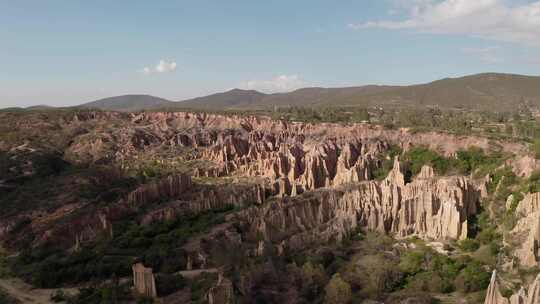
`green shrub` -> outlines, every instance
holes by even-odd
[[[406,152],[403,156],[403,160],[407,161],[409,163],[411,172],[414,175],[418,174],[424,165],[429,165],[433,167],[436,173],[441,175],[446,174],[449,169],[451,168],[452,164],[451,160],[445,158],[441,156],[437,153],[433,151],[423,147],[415,147]]]
[[[488,287],[491,275],[484,269],[482,265],[477,262],[473,261],[466,266],[461,272],[459,276],[456,278],[454,283],[457,289],[461,291],[466,293],[473,292],[485,289]]]
[[[458,247],[462,250],[466,252],[473,252],[477,250],[480,246],[480,243],[479,245],[478,241],[471,239],[464,239],[458,242]]]
[[[330,304],[347,304],[351,301],[352,297],[352,293],[350,285],[345,281],[341,277],[339,274],[335,274],[325,288],[325,303]]]
[[[399,269],[407,275],[414,275],[418,273],[423,270],[424,257],[424,253],[419,251],[408,251],[400,257]]]

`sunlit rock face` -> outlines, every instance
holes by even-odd
[[[392,234],[398,237],[405,237],[415,235],[425,239],[462,239],[467,237],[468,218],[476,213],[481,191],[472,181],[465,177],[436,178],[431,168],[424,167],[418,177],[406,185],[401,165],[396,159],[394,169],[384,181],[371,181],[321,189],[297,196],[277,199],[259,208],[250,208],[242,213],[241,218],[250,224],[251,233],[263,235],[266,239],[275,243],[286,241],[291,248],[301,248],[313,243],[340,239],[356,227]]]
[[[488,287],[484,304],[536,304],[540,303],[540,274],[536,277],[534,281],[526,288],[522,287],[515,293],[508,298],[502,297],[500,290],[497,276],[496,271],[493,271],[489,287]]]
[[[498,286],[496,271],[493,271],[491,278],[490,283],[487,290],[485,299],[484,304],[509,304],[509,303],[508,299],[504,298],[501,293],[499,289],[499,284]]]
[[[516,212],[516,216],[520,218],[515,226],[510,233],[508,238],[504,240],[515,248],[514,255],[522,266],[533,267],[539,265],[540,257],[540,197],[540,193],[528,193],[525,197],[518,205],[515,211]]]
[[[157,296],[155,280],[153,273],[152,268],[146,268],[142,263],[138,263],[132,266],[133,278],[133,283],[135,290],[139,295],[150,298],[156,298]]]

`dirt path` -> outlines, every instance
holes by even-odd
[[[2,289],[12,297],[22,303],[27,303],[46,304],[53,303],[50,299],[51,295],[55,293],[59,289],[37,289],[30,286],[19,279],[9,278],[11,279],[0,279],[0,289]],[[77,289],[69,288],[61,288],[67,294],[75,294],[79,291]]]

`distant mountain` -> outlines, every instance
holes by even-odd
[[[265,94],[254,91],[235,90],[176,103],[174,107],[184,108],[217,109],[232,109],[265,108],[276,106],[354,105],[361,106],[437,106],[443,108],[460,108],[484,110],[515,110],[517,106],[524,103],[531,105],[540,106],[540,77],[506,74],[486,73],[456,78],[448,78],[424,84],[405,86],[379,86],[371,85],[358,87],[338,88],[305,88],[287,93]]]
[[[333,104],[370,105],[393,105],[398,106],[402,105],[419,106],[438,106],[444,108],[464,108],[486,110],[515,110],[517,105],[523,103],[540,106],[540,77],[508,74],[486,73],[456,78],[448,78],[424,84],[399,87],[381,92],[359,96],[351,96],[334,100]]]
[[[196,98],[175,103],[172,107],[191,108],[201,108],[222,109],[234,107],[244,107],[258,104],[268,95],[254,90],[248,90],[234,89],[229,91]]]
[[[355,97],[376,94],[391,90],[398,87],[392,86],[384,86],[368,85],[368,86],[337,88],[319,88],[315,87],[299,89],[289,93],[280,93],[268,95],[256,104],[251,105],[256,107],[273,106],[297,106],[320,105],[328,105],[335,104],[337,101],[350,99],[354,100]]]
[[[229,91],[177,102],[170,101],[165,99],[148,95],[126,95],[107,98],[87,103],[79,106],[85,108],[95,108],[112,111],[168,110],[191,109],[213,110],[270,108],[276,106],[320,106],[339,105],[370,106],[437,106],[443,108],[458,108],[484,110],[513,111],[522,105],[540,107],[540,77],[508,74],[486,73],[456,78],[448,78],[424,84],[405,86],[382,86],[372,85],[355,87],[335,88],[321,88],[317,87],[305,88],[286,93],[266,94],[252,90],[233,89]],[[46,107],[37,106],[38,110]]]
[[[128,112],[152,109],[166,107],[174,103],[171,101],[161,98],[149,95],[123,95],[121,96],[111,97],[98,100],[83,104],[78,106],[84,108],[93,108],[110,111],[119,111]]]

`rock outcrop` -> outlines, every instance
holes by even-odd
[[[267,240],[276,244],[285,241],[290,248],[301,248],[310,243],[340,239],[355,227],[395,234],[398,238],[415,235],[427,239],[462,239],[467,237],[468,219],[477,212],[477,206],[481,194],[472,181],[464,177],[434,178],[431,168],[425,167],[419,177],[409,184],[405,184],[401,164],[396,160],[394,168],[387,178],[380,182],[372,181],[312,191],[302,195],[277,199],[259,208],[249,208],[241,213],[240,218],[249,224],[252,234],[262,235]]]
[[[496,271],[493,271],[491,278],[490,283],[487,290],[485,299],[484,304],[509,304],[509,300],[502,296],[501,292],[500,292],[498,284],[497,279]]]
[[[523,285],[519,290],[519,291],[512,295],[509,299],[502,296],[498,286],[496,271],[493,271],[489,287],[488,287],[484,304],[540,304],[540,273],[525,291]]]
[[[127,195],[126,203],[134,205],[143,205],[147,203],[166,199],[167,200],[177,199],[189,189],[192,184],[190,176],[182,174],[178,175],[170,176],[147,185],[143,185]]]
[[[209,289],[207,296],[208,302],[210,304],[234,304],[234,291],[232,282],[228,278],[224,277],[221,272],[219,275],[217,284]]]
[[[153,274],[152,268],[147,268],[143,266],[140,262],[132,266],[133,276],[133,282],[135,290],[140,295],[151,298],[156,298],[157,294],[154,275]]]
[[[194,187],[190,193],[185,193],[181,200],[176,200],[159,207],[151,210],[144,215],[141,223],[146,224],[157,221],[173,220],[183,215],[192,215],[211,210],[221,210],[232,207],[236,207],[240,208],[252,205],[259,205],[265,202],[267,197],[271,192],[267,193],[266,187],[260,183],[248,183],[244,184],[206,185],[198,185]]]
[[[517,223],[510,233],[508,238],[505,241],[515,247],[514,255],[522,266],[533,267],[539,265],[540,257],[540,193],[535,193],[531,194],[527,194],[523,200],[518,205],[516,209],[516,216],[520,217]]]

